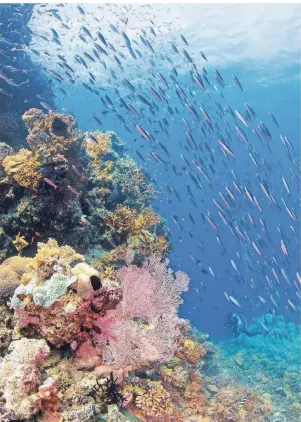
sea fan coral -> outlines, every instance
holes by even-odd
[[[140,268],[134,265],[123,267],[117,272],[117,276],[122,282],[123,298],[116,310],[108,311],[106,316],[98,318],[97,327],[101,330],[101,334],[96,336],[98,342],[103,348],[103,359],[108,363],[116,363],[120,366],[133,363],[157,361],[166,362],[173,356],[177,343],[177,339],[179,335],[177,313],[178,306],[181,302],[180,294],[188,288],[188,277],[180,272],[173,275],[172,271],[168,270],[165,263],[161,263],[159,259],[153,256]],[[109,345],[105,344],[103,340],[109,340]]]

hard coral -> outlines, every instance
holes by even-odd
[[[171,415],[173,411],[173,406],[170,395],[167,390],[165,390],[163,386],[160,382],[156,382],[149,388],[136,395],[135,402],[136,408],[142,409],[143,413],[146,418],[156,418],[164,416]]]
[[[21,186],[28,188],[33,189],[37,188],[39,184],[42,179],[42,175],[39,170],[40,163],[36,155],[35,156],[32,152],[22,148],[19,152],[13,155],[6,156],[3,161],[2,164],[6,173],[10,176]]]
[[[265,420],[266,416],[271,412],[271,404],[251,391],[241,386],[238,387],[230,386],[228,387],[222,388],[214,395],[209,412],[213,422],[260,422]]]
[[[145,175],[134,161],[128,157],[122,158],[117,161],[116,164],[118,171],[115,172],[115,176],[114,178],[120,187],[122,193],[125,198],[124,205],[125,205],[139,209],[148,204],[154,197],[154,191],[153,187],[149,184]]]
[[[112,132],[87,132],[84,142],[84,147],[87,152],[93,159],[94,164],[99,163],[102,156],[103,156],[109,152],[111,148],[111,140]]]
[[[88,318],[87,308],[81,306],[83,300],[78,296],[71,293],[60,297],[47,309],[33,303],[33,301],[27,298],[27,302],[24,309],[25,315],[16,308],[16,314],[20,324],[23,320],[33,324],[32,328],[53,345],[57,347],[60,347],[65,344],[69,344],[80,336],[81,327]],[[34,320],[28,319],[28,316],[36,319]]]
[[[52,275],[56,270],[61,269],[62,274],[70,274],[71,269],[70,264],[76,261],[83,261],[83,256],[79,254],[71,247],[67,245],[63,246],[59,246],[57,241],[53,239],[49,239],[47,243],[38,242],[38,251],[36,255],[32,260],[28,269],[22,278],[22,283],[27,284],[36,272],[37,280],[43,280]]]
[[[75,122],[73,117],[54,113],[44,114],[41,110],[35,109],[29,109],[23,116],[23,120],[27,125],[29,132],[27,138],[27,143],[37,155],[39,159],[40,165],[56,165],[54,166],[66,165],[66,172],[68,169],[67,161],[65,156],[76,142],[77,138],[74,132]]]
[[[39,365],[46,359],[50,352],[50,350],[45,340],[28,339],[22,338],[23,339],[12,342],[10,346],[10,353],[4,357],[0,364],[0,390],[3,394],[5,401],[5,409],[11,416],[11,420],[27,419],[36,414],[42,406],[41,399],[37,393],[37,389],[40,382],[40,378]]]
[[[2,163],[2,162],[6,156],[12,155],[13,153],[13,148],[7,144],[3,142],[0,142],[0,168]]]
[[[115,231],[118,233],[127,233],[138,234],[142,229],[146,229],[155,224],[159,222],[160,219],[159,216],[154,213],[150,206],[143,209],[141,213],[138,214],[136,210],[122,205],[118,204],[114,212],[112,213],[108,213],[103,219],[104,224],[110,229],[114,232]]]
[[[19,286],[21,278],[31,261],[31,259],[17,256],[9,258],[3,262],[0,266],[0,298],[6,298],[12,295],[15,289]]]
[[[196,365],[201,358],[206,354],[206,351],[203,346],[202,346],[198,343],[190,339],[186,338],[187,339],[183,339],[183,342],[181,346],[177,351],[177,356],[180,358],[184,358],[186,359],[193,364]]]

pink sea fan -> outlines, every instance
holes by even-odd
[[[175,274],[167,267],[168,261],[162,262],[155,256],[151,256],[141,268],[134,265],[122,268],[116,273],[122,285],[123,297],[117,308],[108,312],[105,316],[97,319],[96,324],[97,328],[101,330],[101,334],[95,334],[98,344],[102,347],[102,351],[104,363],[110,364],[114,363],[123,366],[127,364],[156,361],[167,362],[174,354],[180,332],[178,327],[179,321],[177,315],[178,306],[181,302],[180,294],[188,289],[188,278],[185,273],[179,272]]]

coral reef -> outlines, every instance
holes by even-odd
[[[0,259],[14,254],[13,241],[20,231],[28,245],[26,254],[33,256],[38,241],[52,238],[76,248],[80,253],[89,250],[91,258],[100,258],[108,254],[118,246],[126,245],[128,241],[140,257],[156,253],[162,256],[168,252],[167,232],[160,217],[154,214],[149,205],[154,196],[154,191],[147,181],[147,178],[132,159],[125,154],[123,142],[112,132],[80,132],[73,117],[51,112],[47,114],[41,110],[33,108],[24,113],[23,119],[28,131],[26,141],[29,148],[14,151],[4,143],[0,144],[0,199],[5,211],[0,217]],[[123,227],[126,217],[130,218],[129,226]]]
[[[0,252],[3,260],[0,269],[0,419],[42,422],[91,422],[99,420],[117,421],[176,422],[264,421],[271,411],[269,397],[224,379],[220,374],[217,381],[210,372],[220,361],[218,350],[205,335],[193,331],[188,322],[179,318],[178,309],[189,283],[188,275],[180,271],[173,272],[166,257],[169,250],[167,231],[162,220],[149,205],[155,194],[145,175],[125,153],[122,143],[113,132],[80,132],[74,118],[51,112],[47,114],[38,109],[29,109],[22,117],[29,131],[26,140],[30,149],[12,150],[4,144],[0,145],[1,158],[0,195],[5,211],[0,217]],[[292,367],[284,376],[284,387],[287,397],[298,397],[295,371]]]
[[[249,386],[255,395],[265,399],[265,404],[270,408],[270,413],[265,419],[269,421],[298,421],[300,412],[301,389],[300,382],[300,327],[290,323],[286,323],[281,315],[268,313],[257,319],[250,326],[250,330],[257,330],[264,325],[268,330],[264,336],[248,337],[243,334],[233,340],[216,345],[219,353],[219,369],[213,360],[208,367],[208,371],[213,374],[208,381],[211,385],[220,386],[224,383],[224,387],[235,380],[241,384]],[[272,409],[268,403],[272,401]]]
[[[2,391],[5,402],[5,409],[10,416],[10,420],[15,420],[28,418],[37,413],[42,406],[41,399],[37,391],[40,379],[39,365],[46,359],[50,352],[50,350],[45,340],[27,339],[22,337],[22,339],[12,342],[9,348],[9,353],[3,359],[0,364],[0,391]]]

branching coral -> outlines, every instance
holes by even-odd
[[[42,175],[39,171],[40,161],[39,163],[38,157],[31,152],[25,149],[21,149],[18,153],[5,157],[2,164],[6,173],[10,176],[21,186],[28,188],[33,189],[37,188],[39,184],[42,179]]]
[[[13,244],[19,253],[25,248],[30,244],[25,240],[24,236],[23,235],[22,237],[20,231],[13,242]]]
[[[162,416],[171,415],[173,411],[173,406],[171,400],[170,394],[166,391],[161,383],[157,382],[158,383],[153,383],[153,386],[137,395],[135,402],[136,406],[141,409],[146,417],[158,417]]]
[[[115,179],[120,187],[121,191],[125,198],[124,204],[131,207],[135,206],[136,208],[139,207],[144,206],[150,202],[154,197],[154,191],[153,187],[149,184],[144,173],[140,170],[136,163],[130,158],[126,157],[127,158],[121,158],[116,164],[118,171],[114,172],[116,173]]]
[[[112,213],[108,213],[103,219],[104,224],[111,230],[120,233],[126,233],[139,234],[140,230],[146,229],[160,221],[160,217],[153,212],[152,208],[148,207],[144,208],[140,214],[134,209],[118,204],[114,212]]]

